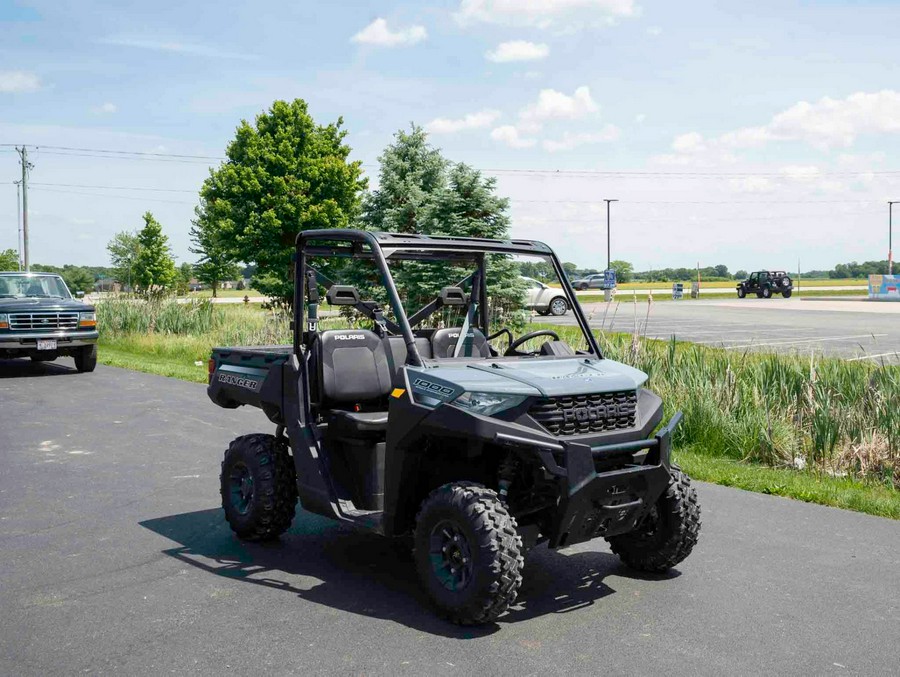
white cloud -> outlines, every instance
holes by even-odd
[[[640,113],[635,116],[634,120],[636,124],[643,124],[646,120],[647,116],[643,113]]]
[[[488,60],[500,63],[522,61],[531,61],[543,59],[547,57],[549,53],[549,47],[545,44],[519,40],[500,43],[494,50],[489,51],[485,55]]]
[[[443,134],[454,133],[465,130],[483,128],[491,125],[500,117],[501,113],[498,110],[486,109],[478,112],[468,114],[463,117],[458,119],[440,118],[435,119],[425,125],[426,131],[433,134]]]
[[[590,16],[598,16],[604,23],[610,23],[619,18],[633,17],[639,12],[634,0],[462,0],[455,16],[461,24],[480,22],[507,25],[532,26],[543,28],[554,26],[564,19],[570,19],[574,13],[581,13]]]
[[[151,39],[129,36],[111,36],[97,41],[101,44],[177,53],[221,59],[244,60],[257,60],[259,55],[226,51],[208,45]]]
[[[772,192],[775,187],[772,181],[766,177],[758,176],[749,176],[740,178],[730,179],[729,184],[735,191],[742,193],[765,193]]]
[[[116,105],[110,102],[106,102],[101,105],[96,107],[93,109],[95,113],[108,114],[116,113],[118,109]]]
[[[646,29],[647,34],[653,37],[657,37],[663,33],[662,28],[657,26],[651,26]]]
[[[0,71],[0,93],[25,93],[37,91],[41,88],[40,78],[34,73],[22,71]]]
[[[546,139],[542,144],[543,148],[549,152],[567,151],[583,145],[593,144],[614,141],[619,138],[621,132],[615,125],[607,124],[600,132],[594,133],[576,133],[564,132],[562,136],[559,140]]]
[[[536,143],[536,139],[525,138],[521,137],[518,129],[510,124],[493,129],[490,136],[493,140],[501,142],[512,148],[526,148],[533,147]]]
[[[673,140],[672,149],[679,153],[689,153],[691,154],[704,152],[708,149],[703,136],[697,132],[690,132],[678,136]]]
[[[768,124],[758,127],[748,127],[723,135],[720,140],[731,147],[747,147],[760,146],[772,141],[797,141],[804,142],[820,150],[828,150],[834,147],[849,147],[862,134],[900,133],[900,93],[891,89],[871,93],[859,92],[842,99],[825,97],[814,103],[802,101],[775,115]]]
[[[583,86],[576,89],[572,96],[550,89],[541,90],[537,101],[521,111],[519,117],[519,130],[525,132],[534,132],[539,131],[545,121],[553,119],[580,119],[588,114],[599,110],[599,106],[593,101],[588,86]]]
[[[780,168],[780,172],[785,178],[804,181],[818,178],[821,172],[817,166],[807,165],[790,165]]]
[[[427,32],[424,26],[414,25],[394,30],[389,29],[386,19],[380,18],[376,19],[352,37],[351,41],[357,43],[385,47],[408,46],[421,42],[427,38]]]

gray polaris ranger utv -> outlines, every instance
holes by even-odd
[[[686,559],[698,539],[700,510],[690,480],[670,461],[671,436],[681,417],[677,413],[661,428],[662,400],[643,386],[646,374],[603,357],[555,253],[543,243],[362,232],[355,230],[318,230],[302,232],[297,238],[293,346],[216,348],[210,361],[209,397],[221,407],[258,406],[277,427],[275,434],[250,434],[232,441],[222,464],[221,493],[226,519],[239,537],[250,540],[273,539],[290,527],[298,497],[303,509],[391,537],[411,537],[421,582],[439,611],[457,624],[492,622],[515,600],[522,579],[523,553],[540,542],[556,549],[602,537],[629,567],[659,573]],[[561,337],[549,327],[516,336],[504,322],[514,314],[491,305],[491,271],[524,259],[552,265],[578,326]],[[355,285],[336,284],[332,278],[351,279]],[[326,328],[349,321],[350,329]]]

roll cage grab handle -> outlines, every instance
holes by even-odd
[[[330,255],[355,258],[372,258],[380,274],[399,328],[407,349],[407,364],[422,367],[424,363],[416,345],[415,338],[378,238],[372,232],[350,229],[322,229],[299,232],[296,239],[295,264],[294,306],[297,317],[294,323],[293,342],[294,353],[300,358],[300,347],[306,319],[305,305],[307,270],[311,268],[306,262],[308,243],[312,241],[344,242],[353,245],[348,250],[339,252],[328,248],[316,251],[316,255],[325,256]],[[552,250],[541,243],[533,243],[546,249],[538,252],[522,251],[518,253],[547,256],[566,293],[575,303],[571,303],[571,309],[588,342],[590,352],[602,359],[602,354],[565,271]],[[487,293],[485,255],[491,250],[475,249],[462,238],[459,244],[459,248],[470,250],[476,259],[482,280],[478,294],[480,302],[477,316],[483,330],[487,335]],[[458,245],[449,237],[432,244],[434,251],[453,249]],[[425,240],[393,247],[411,247],[429,249],[429,243]],[[497,254],[518,252],[504,249],[498,249]],[[363,254],[363,248],[366,244],[372,252]]]

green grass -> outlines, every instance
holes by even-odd
[[[754,492],[775,495],[900,520],[900,491],[846,477],[837,477],[788,469],[772,468],[715,456],[693,449],[683,449],[675,452],[675,459],[686,473],[695,479]]]
[[[199,383],[207,383],[207,368],[205,359],[199,367],[179,357],[167,354],[160,354],[150,355],[135,350],[133,345],[129,345],[120,340],[101,340],[99,344],[98,353],[99,362],[107,365]]]

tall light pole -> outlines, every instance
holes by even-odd
[[[22,177],[21,181],[22,193],[22,211],[24,264],[25,272],[30,272],[29,242],[28,223],[27,179],[28,171],[34,166],[28,161],[27,154],[27,147],[23,145],[21,148],[15,148],[19,152],[22,169]]]
[[[620,200],[616,199],[604,199],[604,202],[606,202],[607,212],[607,270],[611,269],[611,247],[610,214],[610,203],[615,202]]]
[[[13,181],[17,189],[17,252],[18,270],[22,270],[22,228],[21,205],[21,181]]]
[[[900,201],[888,201],[889,209],[889,241],[888,264],[888,274],[892,276],[892,208],[893,204],[900,203]]]

